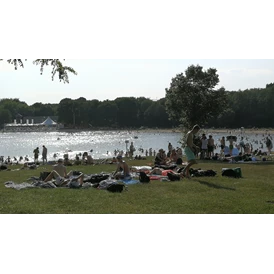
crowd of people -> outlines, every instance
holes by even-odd
[[[187,132],[185,140],[184,153],[188,162],[183,163],[183,150],[177,146],[176,148],[169,142],[167,148],[167,152],[162,148],[157,151],[151,149],[139,149],[140,155],[131,141],[129,149],[126,153],[122,150],[115,149],[114,154],[116,156],[109,160],[103,162],[118,165],[112,176],[116,179],[126,179],[130,178],[130,168],[124,159],[145,159],[149,156],[154,156],[154,166],[149,174],[160,174],[165,176],[169,171],[183,178],[190,178],[190,168],[197,163],[197,159],[204,160],[225,160],[233,162],[251,160],[253,161],[258,156],[271,156],[271,151],[273,148],[272,138],[269,134],[263,138],[262,147],[264,143],[268,151],[264,152],[259,149],[253,150],[253,146],[242,136],[237,144],[237,137],[232,135],[221,137],[219,140],[215,141],[212,134],[207,135],[203,133],[199,136],[200,127],[196,124],[192,129]],[[72,175],[66,171],[66,166],[85,164],[89,165],[96,164],[91,155],[92,151],[77,154],[75,159],[70,160],[67,153],[54,164],[52,172],[46,177],[45,182],[55,178],[64,184]],[[2,155],[0,158],[0,164],[9,164],[24,160],[26,161],[21,169],[31,168],[39,164],[39,146],[33,150],[34,162],[29,162],[27,157],[21,157],[17,160],[14,156],[12,160],[9,156],[6,160]],[[42,164],[48,163],[47,157],[48,151],[44,144],[42,147]],[[84,181],[81,173],[77,179],[81,185]],[[176,170],[167,168],[171,166],[179,166]],[[53,158],[57,158],[56,154]],[[236,153],[233,152],[236,148]]]
[[[230,135],[221,137],[216,143],[212,135],[209,135],[208,138],[204,132],[201,136],[194,136],[194,142],[197,147],[194,151],[196,158],[203,160],[220,160],[227,159],[230,157],[245,155],[249,156],[253,156],[253,160],[257,156],[266,156],[271,157],[271,150],[273,149],[272,138],[270,134],[264,136],[260,144],[260,148],[254,149],[251,141],[246,137],[241,136],[239,142],[237,136]],[[266,151],[262,151],[265,145]],[[258,145],[258,141],[254,141],[257,142]]]

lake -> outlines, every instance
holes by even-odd
[[[48,160],[53,160],[54,153],[63,158],[64,153],[68,153],[70,158],[74,158],[78,153],[89,152],[93,150],[91,154],[93,158],[97,159],[115,156],[114,155],[114,150],[122,150],[125,152],[127,147],[129,150],[130,143],[133,142],[137,155],[145,155],[138,150],[143,149],[145,150],[151,148],[156,151],[162,148],[167,150],[168,142],[171,142],[174,147],[181,146],[178,142],[181,137],[181,133],[144,132],[132,131],[83,131],[67,132],[61,131],[63,132],[8,132],[0,133],[0,156],[9,157],[7,156],[14,157],[24,156],[28,155],[30,160],[33,160],[33,150],[38,146],[40,150],[39,160],[40,159],[42,150],[42,145],[46,146],[48,150]],[[127,140],[129,144],[125,144]]]
[[[65,153],[69,153],[69,158],[75,158],[76,154],[92,151],[91,156],[96,159],[109,158],[114,156],[114,150],[122,150],[125,152],[132,141],[136,149],[135,155],[146,155],[140,152],[141,148],[145,150],[150,148],[157,151],[161,148],[167,150],[169,141],[175,148],[180,146],[180,141],[182,134],[178,132],[164,132],[158,131],[77,131],[37,132],[4,132],[0,133],[0,156],[4,156],[4,158],[11,157],[28,156],[31,162],[33,159],[33,150],[38,146],[40,150],[39,160],[40,160],[43,144],[48,148],[48,160],[53,160],[56,153],[61,158]],[[252,133],[247,134],[238,132],[234,132],[240,142],[240,136],[244,137],[245,142],[249,142],[253,145],[253,149],[262,148],[262,151],[266,151],[265,144],[265,138],[266,134],[258,134]],[[219,145],[219,139],[223,136],[230,135],[222,132],[216,132],[212,133],[215,143]],[[220,152],[218,147],[215,152]],[[211,133],[208,130],[207,136]]]

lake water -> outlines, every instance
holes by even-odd
[[[137,155],[145,155],[138,150],[143,148],[145,150],[151,148],[156,151],[162,148],[167,149],[168,142],[171,142],[174,147],[181,146],[178,142],[181,137],[181,133],[164,133],[128,131],[82,131],[78,132],[9,132],[0,133],[0,156],[9,157],[16,157],[28,155],[30,160],[33,160],[33,150],[38,146],[40,150],[40,159],[42,151],[42,145],[46,146],[48,150],[48,160],[53,160],[55,152],[61,157],[63,157],[64,153],[68,153],[70,158],[75,158],[76,154],[80,153],[93,151],[91,154],[93,158],[97,159],[115,156],[114,155],[114,149],[126,151],[126,145],[128,149],[131,142],[133,142]],[[125,144],[127,140],[129,143]]]
[[[43,144],[48,148],[48,160],[53,160],[55,152],[59,157],[63,157],[64,153],[68,153],[70,158],[75,158],[76,154],[80,153],[93,151],[91,154],[93,158],[97,159],[114,157],[114,149],[126,151],[126,146],[129,148],[130,142],[133,142],[136,149],[136,154],[144,155],[146,154],[140,152],[140,148],[145,150],[151,148],[157,151],[161,148],[167,150],[169,141],[175,147],[180,147],[179,142],[183,134],[176,132],[169,132],[119,131],[79,131],[77,132],[6,132],[0,133],[0,156],[4,156],[4,158],[11,157],[28,156],[31,162],[33,159],[33,150],[37,147],[39,147],[40,151],[39,161],[40,160]],[[263,147],[262,151],[266,151],[265,144],[265,134],[242,134],[244,137],[246,142],[252,143],[254,149]],[[222,136],[226,136],[230,134],[218,133],[212,134],[216,144],[219,144],[219,140]],[[238,136],[238,142],[240,141],[240,132],[234,132],[234,135]],[[215,152],[219,152],[219,148],[217,148]],[[211,133],[208,131],[207,136]],[[125,144],[128,140],[128,145]]]

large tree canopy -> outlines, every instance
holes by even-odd
[[[214,89],[219,82],[219,77],[215,68],[209,68],[208,70],[204,71],[202,67],[198,65],[196,66],[193,65],[188,67],[184,74],[182,73],[173,78],[169,89],[166,89],[166,109],[170,119],[181,123],[186,128],[190,128],[195,124],[203,125],[212,117],[220,115],[225,109],[227,103],[226,100],[226,93],[223,87],[217,90]]]
[[[77,72],[72,68],[67,66],[64,66],[60,60],[61,59],[37,59],[33,61],[33,64],[40,66],[40,73],[43,74],[44,68],[44,66],[51,66],[52,68],[52,79],[53,81],[56,74],[57,72],[60,82],[62,81],[65,83],[69,83],[68,72],[72,73],[77,76]],[[24,62],[28,60],[25,59],[24,61],[22,59],[7,59],[7,62],[13,65],[14,65],[15,70],[17,70],[19,66],[20,67],[24,68]],[[0,59],[1,62],[4,59]]]

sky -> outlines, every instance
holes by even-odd
[[[51,79],[50,67],[46,68],[44,74],[40,75],[39,67],[33,64],[31,59],[25,62],[25,68],[20,68],[16,71],[13,66],[4,61],[0,62],[0,82],[1,98],[18,98],[30,105],[37,102],[48,103],[58,103],[65,98],[69,98],[76,99],[80,97],[84,97],[88,100],[97,99],[101,101],[108,99],[113,100],[119,97],[144,97],[152,99],[159,99],[165,97],[165,89],[170,87],[171,79],[180,73],[185,72],[188,66],[200,64],[204,69],[212,68],[216,68],[219,75],[220,82],[217,88],[222,86],[227,90],[243,90],[253,88],[263,88],[269,83],[274,82],[274,60],[270,59],[67,59],[63,62],[77,71],[77,75],[69,74],[69,85],[59,81],[57,76],[53,82]]]

